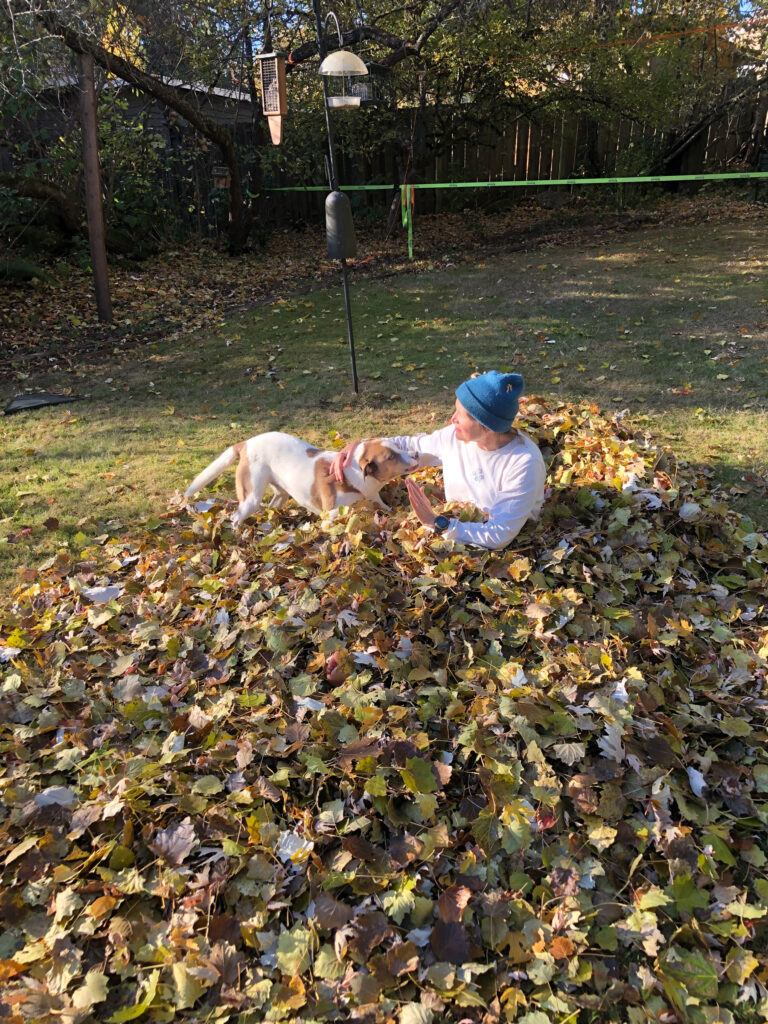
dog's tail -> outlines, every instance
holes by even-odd
[[[198,491],[206,486],[221,474],[225,469],[238,460],[238,454],[233,446],[230,446],[216,459],[209,465],[194,479],[185,492],[185,497],[190,498]]]

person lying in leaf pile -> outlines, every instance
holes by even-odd
[[[535,442],[512,425],[518,411],[518,401],[524,386],[522,375],[492,370],[464,381],[456,390],[455,410],[449,424],[434,433],[395,437],[388,439],[418,459],[418,468],[442,465],[446,502],[470,502],[486,514],[485,522],[464,522],[435,512],[421,487],[409,478],[406,483],[411,504],[417,517],[424,527],[451,540],[490,549],[501,549],[513,540],[527,521],[538,516],[543,502],[546,472],[542,456]],[[332,472],[340,482],[343,478],[343,471],[358,441],[346,444],[333,461]]]

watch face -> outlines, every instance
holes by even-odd
[[[438,532],[442,532],[448,528],[450,521],[448,517],[444,515],[438,515],[435,519],[434,523],[434,527]]]

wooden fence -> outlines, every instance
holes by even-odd
[[[627,120],[600,124],[586,116],[566,118],[530,120],[522,115],[475,144],[452,140],[429,155],[425,146],[417,156],[417,169],[410,179],[417,183],[553,180],[584,177],[638,176],[646,173],[650,161],[669,142],[658,132]],[[753,128],[755,111],[746,106],[709,126],[664,173],[675,174],[695,174],[740,169],[734,166],[746,152]],[[538,189],[521,187],[506,189],[418,190],[417,204],[421,214],[486,204],[509,205],[556,186],[543,186]],[[393,188],[401,181],[402,170],[391,148],[384,147],[377,157],[354,163],[339,153],[340,181],[347,185],[391,181]],[[321,218],[324,194],[297,192],[271,193],[268,206],[273,224]],[[373,191],[365,193],[350,193],[357,209],[387,208],[393,195],[387,191]],[[263,184],[286,187],[301,184],[282,174]],[[580,186],[567,186],[573,192]],[[407,139],[411,126],[404,130]]]
[[[599,122],[588,116],[539,117],[535,119],[520,115],[492,128],[471,144],[456,135],[451,138],[429,110],[418,118],[418,136],[413,155],[408,150],[414,126],[414,110],[404,109],[396,113],[394,144],[383,144],[373,158],[354,159],[344,152],[338,152],[339,181],[344,185],[391,184],[391,190],[350,192],[356,218],[365,215],[382,224],[407,165],[413,181],[417,184],[546,180],[642,175],[670,142],[661,133],[628,120]],[[159,103],[126,87],[120,87],[121,97],[126,101],[125,120],[134,121],[144,112],[148,129],[166,140],[161,175],[169,206],[183,230],[213,235],[226,228],[226,199],[214,189],[214,167],[222,161],[215,147],[204,145],[191,128]],[[765,120],[765,107],[745,105],[705,129],[665,173],[690,174],[738,169],[749,147],[756,120]],[[274,188],[325,184],[321,153],[317,154],[314,180],[298,180],[288,172],[271,170],[263,178],[263,223],[278,228],[302,222],[323,223],[325,192],[270,191]],[[534,196],[546,202],[557,186],[480,189],[422,189],[417,194],[417,211],[427,214],[466,208],[503,208]],[[252,109],[247,97],[236,102],[222,93],[201,98],[206,113],[232,130],[243,153],[253,155]],[[76,127],[76,91],[73,87],[59,91],[39,113],[38,138],[56,138]],[[592,195],[604,188],[606,201],[612,201],[617,185],[560,187],[570,195],[587,188]],[[0,134],[0,170],[11,171],[14,164]],[[630,201],[643,186],[623,186],[623,201]],[[360,111],[354,117],[376,117],[376,113]]]

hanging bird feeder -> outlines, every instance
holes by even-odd
[[[361,96],[353,91],[352,79],[368,75],[368,68],[359,57],[343,49],[343,39],[335,12],[328,12],[325,25],[330,17],[335,21],[340,49],[327,55],[320,15],[319,0],[313,0],[312,6],[315,16],[318,50],[321,60],[319,71],[323,81],[322,91],[328,138],[328,157],[326,164],[331,191],[325,202],[327,244],[329,258],[339,260],[341,265],[354,393],[359,393],[346,259],[356,256],[356,243],[351,206],[348,196],[340,191],[337,180],[332,127],[331,108],[348,107],[360,108]],[[340,83],[340,87],[334,88],[335,83]]]
[[[277,52],[258,55],[261,84],[262,106],[263,112],[267,117],[273,144],[278,145],[282,142],[282,130],[283,118],[287,111],[286,72],[285,66],[286,62],[285,54]]]
[[[213,183],[213,188],[219,190],[225,190],[229,189],[231,180],[230,172],[228,167],[221,165],[217,165],[213,167],[212,175]]]
[[[362,72],[356,69],[355,73],[331,71],[326,73],[329,107],[336,108],[369,107],[389,104],[388,89],[388,70],[372,62],[366,62],[362,65],[366,68],[366,78],[362,79]]]
[[[362,107],[384,106],[391,106],[392,76],[390,69],[371,61],[365,61],[368,72],[367,78],[353,83],[353,90],[355,94],[360,96]]]
[[[319,67],[319,73],[327,79],[326,97],[328,108],[340,108],[361,107],[362,93],[356,88],[355,79],[370,74],[367,65],[355,54],[340,48],[324,58]],[[340,47],[344,44],[335,14],[329,11],[329,16],[333,16],[336,23]]]

